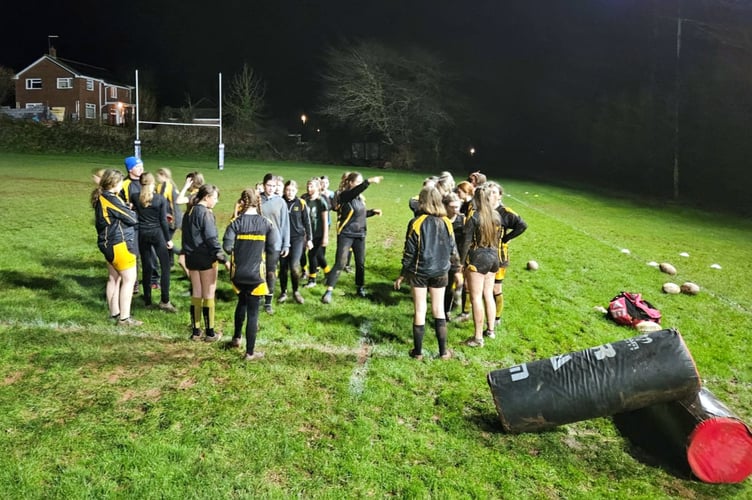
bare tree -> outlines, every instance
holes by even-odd
[[[363,42],[350,47],[329,49],[327,56],[327,69],[323,75],[324,91],[321,113],[341,123],[379,136],[381,142],[394,148],[398,153],[398,161],[408,168],[412,166],[416,149],[425,148],[432,150],[438,149],[442,129],[452,123],[452,118],[443,103],[446,90],[446,78],[439,61],[429,53],[415,49],[398,51],[375,42]]]
[[[251,131],[256,129],[265,104],[266,84],[248,64],[244,63],[242,71],[234,76],[230,84],[228,92],[224,100],[224,111],[233,126]]]

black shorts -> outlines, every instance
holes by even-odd
[[[186,266],[189,270],[200,271],[211,269],[215,264],[216,260],[210,256],[205,255],[201,254],[186,254],[185,256]]]
[[[446,273],[436,277],[420,277],[413,274],[408,274],[405,276],[405,280],[411,287],[420,288],[445,288],[448,284],[448,276]]]
[[[479,248],[470,251],[468,255],[468,262],[467,269],[481,274],[496,273],[500,266],[499,258],[497,250],[493,248]]]

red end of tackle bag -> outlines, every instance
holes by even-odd
[[[740,483],[752,474],[752,430],[705,387],[696,394],[689,398],[655,405],[614,416],[614,421],[626,437],[635,444],[655,457],[664,458],[690,472],[700,480],[709,483]]]
[[[700,379],[694,362],[679,332],[674,329],[666,329],[612,343],[490,372],[487,378],[504,431],[517,433],[543,430],[567,423],[629,411],[660,403],[693,397],[700,390]]]

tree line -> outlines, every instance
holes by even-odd
[[[321,131],[295,142],[275,119],[266,97],[267,86],[262,76],[247,63],[229,81],[223,104],[225,126],[234,141],[256,145],[246,150],[251,154],[342,163],[352,143],[369,142],[381,145],[377,164],[406,169],[482,170],[496,176],[527,177],[557,182],[576,182],[688,204],[752,212],[748,192],[752,186],[752,170],[745,165],[752,154],[752,143],[747,137],[752,127],[752,9],[746,3],[729,0],[680,0],[670,4],[658,0],[614,5],[593,0],[584,3],[595,22],[584,25],[575,18],[586,7],[554,4],[549,15],[528,21],[517,40],[516,57],[493,55],[492,51],[467,57],[469,61],[445,60],[422,47],[390,45],[366,39],[327,48],[319,78],[321,91],[314,111]],[[154,119],[166,111],[190,120],[194,105],[187,95],[184,107],[161,111],[149,89],[141,93],[142,118]],[[0,68],[0,98],[8,98],[10,71]]]

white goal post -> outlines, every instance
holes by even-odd
[[[219,132],[218,151],[218,170],[224,170],[224,146],[222,132],[222,73],[218,74],[219,97],[218,106],[219,115],[214,123],[196,123],[174,122],[144,121],[140,120],[139,89],[139,71],[135,69],[136,97],[136,137],[134,143],[134,153],[136,157],[141,158],[140,124],[147,124],[157,125],[180,126],[209,127],[218,128]]]

